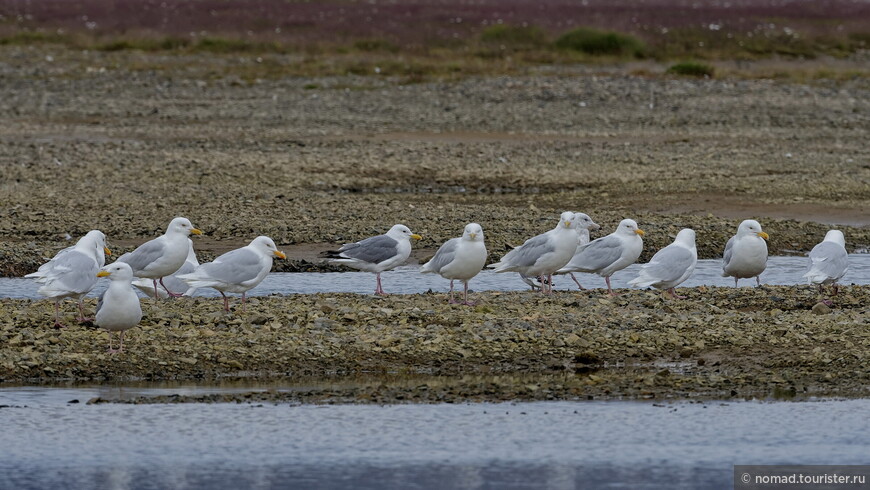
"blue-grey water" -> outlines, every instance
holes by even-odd
[[[374,274],[363,272],[343,272],[339,273],[272,273],[259,285],[247,293],[252,296],[273,294],[352,293],[370,294],[374,291],[375,281]],[[383,286],[388,293],[402,294],[421,293],[429,291],[443,292],[448,290],[450,282],[434,274],[420,274],[417,266],[406,266],[382,273]],[[761,277],[763,284],[780,285],[806,284],[802,276],[807,270],[809,259],[805,257],[785,256],[769,258],[767,268]],[[489,270],[484,270],[470,282],[470,289],[481,291],[487,290],[510,291],[530,289],[514,272],[497,274]],[[733,286],[733,278],[721,277],[721,259],[699,260],[693,275],[680,287],[713,286]],[[19,278],[0,278],[0,297],[38,299],[38,285],[34,280]],[[851,254],[849,269],[840,284],[870,284],[870,254]],[[641,264],[635,264],[611,277],[613,288],[625,288],[630,280],[636,277]],[[587,288],[605,288],[604,279],[596,275],[575,274],[579,281]],[[574,282],[567,276],[558,276],[554,281],[557,289],[576,289]],[[89,296],[98,296],[107,286],[108,280],[103,278]],[[217,291],[209,289],[199,289],[195,295],[208,296],[218,296]],[[739,286],[755,286],[755,279],[744,279],[739,282]],[[456,286],[461,292],[461,283],[456,282]]]
[[[329,406],[274,404],[84,405],[91,396],[107,398],[137,395],[198,392],[203,388],[114,388],[105,386],[78,388],[16,387],[0,388],[0,422],[0,489],[91,488],[142,489],[185,488],[197,489],[280,488],[430,489],[731,488],[733,464],[868,464],[870,457],[870,400],[790,402],[547,402],[445,405]]]

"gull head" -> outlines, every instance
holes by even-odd
[[[575,225],[578,230],[585,229],[591,231],[599,230],[600,226],[593,221],[586,213],[575,213]]]
[[[474,223],[469,223],[465,228],[462,237],[463,239],[473,241],[484,241],[484,236],[483,231],[481,225]]]
[[[742,235],[746,235],[751,234],[760,237],[765,240],[769,240],[769,235],[763,231],[761,226],[759,222],[755,220],[745,220],[738,226],[738,234]]]
[[[559,227],[564,227],[570,229],[576,229],[576,220],[575,213],[568,211],[561,213]]]
[[[696,247],[696,234],[694,230],[688,228],[684,228],[677,235],[674,241],[675,244],[681,245],[691,249]]]
[[[639,229],[637,224],[634,220],[630,219],[623,219],[619,224],[617,228],[616,232],[621,234],[630,236],[632,235],[645,236],[643,230]]]
[[[189,237],[190,234],[201,235],[202,231],[194,227],[188,219],[183,217],[175,217],[170,223],[167,229],[167,233],[179,233]]]
[[[106,241],[106,235],[102,232],[98,230],[92,230],[78,240],[77,245],[80,243],[85,244],[89,249],[91,246],[98,255],[101,249],[103,254],[107,255],[111,255],[111,251],[107,248]]]
[[[839,230],[829,230],[826,234],[823,241],[828,242],[833,242],[845,247],[845,238],[843,233]]]
[[[400,224],[396,224],[385,234],[395,239],[408,239],[412,238],[416,240],[422,239],[422,236],[412,233],[410,229],[404,225]]]
[[[277,257],[284,260],[287,256],[281,251],[278,250],[276,244],[270,237],[264,236],[260,236],[251,241],[249,246],[253,248],[264,255],[271,257]]]
[[[111,280],[132,281],[133,275],[132,269],[127,263],[121,262],[115,262],[105,266],[95,275],[98,277],[109,277]]]

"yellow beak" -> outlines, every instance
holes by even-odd
[[[192,228],[194,229],[191,229],[191,234],[200,235],[202,235],[202,231],[196,228]]]
[[[570,228],[571,224],[571,223],[566,221],[565,223],[564,221],[564,225],[566,228]]]
[[[106,247],[104,247],[104,251],[106,255],[112,255],[111,250]]]
[[[757,235],[758,236],[766,240],[769,240],[769,235],[766,233],[762,231],[763,232],[758,232]]]
[[[471,239],[475,239],[477,235],[476,233],[470,233],[469,236]]]
[[[417,234],[411,234],[410,237],[416,240],[421,240],[422,238],[423,237]]]
[[[277,251],[277,250],[273,252],[274,255],[281,259],[286,259],[286,254],[281,251]]]
[[[643,230],[639,229],[635,230],[635,232],[637,235],[644,236],[645,234]]]
[[[110,276],[110,272],[102,270],[97,273],[96,277],[105,277]]]

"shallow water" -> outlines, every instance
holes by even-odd
[[[79,388],[16,387],[0,389],[0,417],[5,428],[0,433],[0,488],[109,488],[132,489],[165,488],[470,488],[731,488],[732,464],[865,464],[870,448],[868,437],[870,400],[807,402],[682,402],[662,404],[647,402],[549,402],[446,405],[341,406],[212,404],[158,405],[103,405],[67,404],[72,399],[211,391],[197,386],[164,388],[83,387]]]
[[[375,283],[374,274],[363,272],[343,272],[339,273],[271,273],[260,285],[249,291],[249,295],[332,293],[353,293],[372,294]],[[450,282],[433,274],[419,274],[417,266],[406,266],[381,274],[386,292],[401,294],[423,293],[429,291],[446,292]],[[808,266],[808,259],[803,256],[770,257],[766,271],[762,275],[762,284],[781,285],[806,284],[802,277]],[[526,290],[530,288],[514,273],[497,274],[486,269],[470,281],[471,290],[488,290],[507,291]],[[699,260],[694,274],[680,287],[713,286],[733,286],[733,278],[721,277],[721,259]],[[37,292],[38,286],[33,280],[20,278],[0,278],[0,298],[20,298],[41,299]],[[853,254],[849,257],[850,267],[841,284],[870,284],[870,254]],[[641,264],[635,264],[617,273],[612,278],[613,288],[626,288],[628,282],[636,276]],[[605,288],[604,279],[596,275],[576,274],[579,281],[587,288]],[[557,289],[575,289],[577,285],[567,276],[561,276],[554,280]],[[101,280],[89,296],[97,296],[106,288],[108,280]],[[215,290],[201,289],[195,294],[199,296],[219,296]],[[755,279],[742,279],[739,286],[755,286]],[[461,283],[456,282],[456,286],[461,292]]]

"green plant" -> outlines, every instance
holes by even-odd
[[[687,61],[674,64],[668,68],[667,73],[686,76],[703,77],[714,77],[715,70],[713,66],[703,63],[691,61]]]
[[[559,37],[554,43],[557,48],[576,51],[595,56],[606,55],[624,57],[644,57],[645,43],[634,37],[629,35],[611,31],[604,31],[582,27],[568,32]]]

